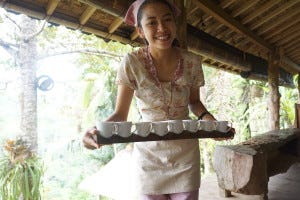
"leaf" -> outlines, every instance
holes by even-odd
[[[31,196],[30,194],[29,187],[29,183],[30,181],[28,175],[28,167],[26,164],[24,167],[24,180],[23,180],[25,184],[25,190],[23,194],[25,199],[25,200],[29,200],[30,196]]]

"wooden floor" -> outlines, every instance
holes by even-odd
[[[300,200],[300,162],[292,166],[286,173],[277,175],[270,178],[269,185],[269,191],[268,195],[270,200]],[[233,193],[233,197],[227,198],[220,198],[218,192],[219,192],[217,184],[217,180],[215,175],[212,175],[202,179],[199,197],[199,200],[254,200],[258,200],[259,198],[258,196],[254,196],[237,194]]]

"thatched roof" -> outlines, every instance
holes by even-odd
[[[257,71],[261,73],[258,66],[266,67],[269,55],[273,54],[278,58],[281,68],[292,74],[300,73],[300,0],[189,0],[185,0],[187,9],[188,37],[187,45],[189,50],[204,56],[204,60],[207,64],[236,73],[246,74],[250,71]],[[0,6],[7,10],[25,14],[40,19],[45,19],[51,23],[64,25],[73,29],[78,29],[88,33],[92,33],[106,40],[114,40],[133,45],[140,45],[141,43],[134,29],[124,24],[122,19],[127,9],[134,0],[16,0],[5,0],[0,3]]]

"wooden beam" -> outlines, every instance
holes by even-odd
[[[248,10],[249,8],[256,4],[259,0],[253,0],[249,1],[243,2],[243,4],[237,8],[237,9],[233,11],[231,15],[234,17],[236,17]]]
[[[232,5],[236,0],[225,0],[221,2],[220,5],[223,9],[228,7]]]
[[[249,38],[252,42],[262,47],[267,49],[272,52],[275,48],[271,45],[255,34],[250,30],[244,26],[239,22],[233,18],[229,15],[217,5],[207,0],[194,0],[194,3],[205,12],[211,15],[219,21],[232,29],[236,32],[244,35]]]
[[[193,13],[194,15],[194,12],[198,10],[198,7],[193,7],[192,9],[188,11],[187,16],[188,17],[190,17]]]
[[[245,49],[245,47],[249,42],[250,41],[246,38],[240,41],[240,42],[236,44],[236,47],[243,48],[244,47]]]
[[[232,37],[233,30],[232,30],[229,28],[226,29],[226,30],[216,35],[216,37],[221,39],[221,40],[225,41]]]
[[[291,55],[290,57],[291,59],[296,60],[300,59],[300,52],[298,52],[296,53]]]
[[[215,21],[214,24],[208,26],[205,30],[205,31],[209,33],[213,31],[213,30],[217,30],[223,27],[224,25],[218,21]],[[236,1],[234,0],[225,0],[221,2],[220,5],[223,9],[227,8],[228,7],[234,3]],[[217,36],[221,34],[219,34],[215,37],[220,38]]]
[[[281,26],[276,27],[276,29],[266,35],[265,38],[266,39],[272,38],[274,35],[278,35],[282,33],[281,32],[289,28],[290,27],[295,26],[295,23],[296,25],[299,21],[300,23],[300,14],[298,15],[296,15],[295,19],[280,25]]]
[[[112,23],[109,27],[108,30],[109,34],[110,33],[116,32],[114,31],[119,27],[120,27],[123,22],[123,18],[117,17]]]
[[[82,25],[86,24],[86,23],[89,19],[94,13],[96,10],[96,8],[91,6],[87,6],[87,7],[80,17],[79,20],[80,24]]]
[[[187,47],[187,16],[186,9],[184,3],[184,1],[180,0],[174,0],[175,5],[181,10],[181,14],[179,18],[177,20],[177,38],[179,41],[181,48],[186,49]]]
[[[131,35],[130,38],[132,41],[139,37],[139,35],[136,29]]]
[[[296,64],[289,58],[285,56],[282,57],[281,65],[285,67],[286,69],[290,69],[290,71],[293,71],[294,69],[294,73],[299,72],[300,66]]]
[[[214,31],[222,27],[224,25],[220,23],[221,22],[215,21],[213,24],[208,26],[205,30],[205,32],[210,33],[213,31]]]
[[[260,28],[257,32],[258,35],[261,35],[269,31],[273,28],[283,23],[285,23],[285,21],[289,21],[294,19],[292,18],[297,14],[299,13],[299,7],[296,7],[288,11],[284,15],[277,18],[273,18],[272,17],[273,21]]]
[[[248,23],[264,12],[268,10],[272,7],[274,6],[282,0],[270,0],[265,3],[259,8],[254,11],[256,12],[253,12],[244,18],[243,18],[241,22],[243,23],[241,24],[246,24]]]
[[[272,19],[276,16],[282,13],[283,12],[284,12],[295,4],[299,2],[297,1],[292,1],[294,0],[290,1],[289,1],[283,5],[282,5],[267,15],[263,17],[258,21],[254,24],[250,26],[251,31],[252,30],[256,29],[262,25],[263,24]]]
[[[284,49],[285,47],[286,51],[286,52],[290,52],[294,51],[294,47],[292,46],[299,46],[297,45],[299,41],[300,43],[300,38],[296,38],[293,42],[294,43],[289,43],[283,46]]]
[[[279,124],[280,118],[280,112],[279,114],[280,107],[280,103],[279,84],[279,67],[277,59],[274,55],[271,55],[269,59],[268,75],[269,91],[269,101],[268,105],[269,115],[269,130],[279,130],[280,128]]]
[[[126,13],[128,6],[129,2],[126,0],[121,0],[107,1],[89,0],[77,0],[80,2],[88,5],[111,15],[117,17],[124,17]]]
[[[61,0],[49,0],[47,5],[46,10],[47,16],[48,16],[52,15],[57,6],[60,1]]]
[[[278,42],[277,43],[276,42],[277,46],[281,46],[289,42],[291,43],[295,43],[294,41],[290,41],[297,38],[300,38],[300,33],[299,29],[300,31],[300,25],[298,28],[298,31],[296,31],[288,35]]]
[[[281,40],[287,38],[285,37],[289,37],[289,35],[300,31],[300,22],[299,24],[295,24],[297,25],[291,27],[288,29],[286,29],[278,35],[274,37],[269,40],[270,43],[274,43]]]

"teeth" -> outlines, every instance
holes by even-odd
[[[157,39],[162,40],[168,40],[169,38],[169,36],[160,36],[158,37],[157,38]]]

